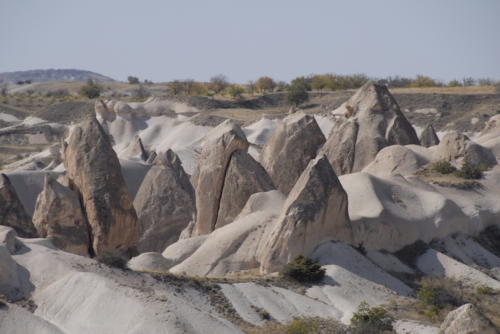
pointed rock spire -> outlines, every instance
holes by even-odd
[[[261,257],[261,272],[266,273],[277,271],[280,267],[299,255],[308,255],[320,243],[329,239],[335,239],[350,242],[352,238],[352,232],[348,212],[348,204],[347,195],[326,157],[322,155],[310,161],[288,196],[281,214],[274,226],[269,237],[260,251]]]
[[[178,240],[181,232],[194,218],[196,213],[195,200],[195,193],[188,176],[185,172],[177,155],[170,148],[167,152],[159,154],[154,163],[147,173],[134,199],[134,206],[137,212],[141,229],[138,250],[142,252],[161,252],[168,246]]]
[[[112,147],[110,139],[94,116],[73,129],[64,148],[64,163],[72,189],[76,191],[80,198],[91,230],[92,248],[95,255],[105,261],[123,260],[129,258],[136,247],[139,235],[139,227],[136,214],[132,204],[132,200],[125,184],[118,159]]]
[[[439,139],[432,125],[433,124],[428,124],[424,130],[421,134],[420,138],[420,142],[422,146],[429,147],[434,146],[439,144]]]
[[[280,123],[270,139],[266,143],[262,149],[261,160],[262,165],[266,169],[277,188],[285,194],[288,194],[301,174],[308,164],[310,160],[315,158],[318,150],[325,142],[326,140],[317,123],[313,116],[307,115],[302,112],[297,112],[287,117]]]
[[[0,224],[11,227],[16,231],[19,236],[25,238],[36,237],[36,230],[17,195],[15,190],[8,177],[4,174],[0,174]]]
[[[252,194],[259,192],[265,192],[275,189],[273,182],[263,167],[248,153],[237,149],[232,155],[226,174],[216,222],[215,228],[219,228],[233,221],[243,208]]]
[[[89,256],[89,234],[88,225],[83,212],[77,195],[72,191],[56,181],[47,173],[45,177],[43,190],[38,196],[33,217],[33,222],[38,232],[39,236],[50,239],[56,247],[64,251],[84,256]]]
[[[386,86],[376,84],[370,81],[358,90],[351,98],[334,112],[344,116],[344,121],[334,127],[323,149],[334,169],[338,175],[360,171],[371,162],[382,148],[395,144],[402,145],[414,144],[418,145],[419,141],[414,129],[401,111],[396,101],[389,91]]]
[[[231,157],[236,150],[247,151],[249,144],[244,133],[238,125],[230,120],[226,120],[208,133],[203,144],[201,155],[196,169],[193,174],[192,179],[196,194],[196,200],[197,216],[195,225],[193,231],[193,235],[201,235],[210,233],[215,229],[224,182]]]

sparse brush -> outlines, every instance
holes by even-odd
[[[450,162],[446,160],[441,160],[436,162],[435,162],[431,165],[431,169],[438,173],[443,174],[450,174],[456,171],[456,167],[452,166]]]
[[[351,326],[352,333],[367,334],[377,334],[386,331],[392,331],[393,327],[392,324],[394,320],[383,307],[370,307],[366,302],[362,302],[358,307],[358,310],[353,315],[351,319]]]
[[[299,255],[291,262],[284,266],[281,272],[281,276],[288,277],[300,282],[318,282],[322,280],[325,274],[325,269],[321,267],[319,263],[313,261],[313,260],[302,255]]]

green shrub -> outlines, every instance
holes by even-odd
[[[425,283],[417,290],[416,295],[417,298],[420,302],[420,306],[423,308],[432,306],[436,306],[440,307],[441,305],[439,295],[439,290],[436,288],[428,284]]]
[[[307,81],[303,78],[296,78],[292,82],[288,88],[285,96],[285,100],[288,105],[297,106],[309,100]]]
[[[393,319],[384,308],[380,307],[370,307],[366,302],[362,302],[358,307],[358,310],[353,315],[350,321],[351,323],[351,328],[353,333],[366,334],[377,334],[384,331],[392,331],[393,327],[392,325]]]
[[[231,85],[226,88],[226,93],[232,97],[234,99],[240,99],[243,97],[244,89],[242,86],[238,85]]]
[[[495,294],[495,290],[488,286],[483,286],[485,285],[476,287],[476,293],[482,295],[491,295]]]
[[[286,334],[311,334],[316,333],[318,325],[314,322],[315,321],[296,318],[294,318],[289,325],[284,328]]]
[[[291,262],[284,266],[281,272],[282,276],[288,277],[301,282],[318,282],[322,280],[325,274],[325,269],[318,263],[302,255],[299,255]]]
[[[102,87],[93,81],[94,80],[89,79],[86,84],[81,87],[79,92],[81,95],[91,99],[96,98],[100,96],[102,92]]]
[[[482,176],[482,169],[479,167],[475,166],[470,163],[468,159],[464,159],[461,168],[457,172],[457,176],[458,176],[465,179],[480,179]]]
[[[432,170],[433,170],[441,174],[450,174],[456,171],[456,167],[452,166],[450,162],[446,160],[441,160],[436,162],[431,165]]]

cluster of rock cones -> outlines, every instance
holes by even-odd
[[[88,119],[74,128],[61,149],[66,175],[56,178],[47,173],[42,191],[38,197],[32,221],[25,211],[7,177],[2,174],[0,182],[0,212],[2,224],[13,227],[21,237],[42,237],[50,239],[57,248],[80,255],[95,257],[104,261],[125,261],[138,253],[161,252],[174,243],[196,238],[206,240],[207,236],[237,220],[252,211],[252,205],[262,208],[256,203],[265,199],[263,192],[282,199],[282,203],[256,230],[261,231],[256,242],[247,241],[256,234],[240,234],[230,247],[218,246],[226,259],[243,247],[252,260],[232,259],[230,271],[259,268],[262,274],[275,271],[299,254],[310,254],[321,242],[333,239],[353,243],[355,239],[349,218],[347,196],[337,176],[360,171],[372,163],[382,149],[395,145],[410,145],[437,146],[437,157],[455,162],[465,157],[474,163],[497,164],[494,155],[462,134],[452,133],[446,136],[441,143],[431,125],[425,129],[420,139],[385,86],[369,82],[336,111],[337,120],[329,137],[325,138],[313,116],[298,111],[282,120],[270,139],[262,146],[259,162],[248,152],[249,143],[242,129],[234,122],[228,120],[211,130],[205,138],[197,166],[191,178],[184,170],[178,156],[172,150],[148,157],[140,138],[135,138],[137,154],[151,166],[133,200],[127,189],[119,162],[106,127],[95,118]],[[105,121],[110,117],[105,103],[98,103],[95,110]]]

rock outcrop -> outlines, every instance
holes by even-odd
[[[465,159],[472,165],[477,167],[484,166],[494,166],[497,162],[495,156],[490,150],[470,140],[467,136],[456,131],[451,131],[443,137],[434,154],[434,160],[444,160],[452,162],[459,167],[461,162]]]
[[[297,112],[285,118],[278,126],[271,137],[262,148],[261,158],[261,162],[264,168],[266,169],[278,190],[286,194],[288,194],[301,174],[308,164],[310,160],[315,158],[318,151],[326,140],[316,121],[313,116],[307,115],[302,112]]]
[[[134,251],[139,237],[139,228],[136,213],[133,207],[132,200],[125,184],[118,159],[112,147],[109,137],[95,118],[90,118],[73,129],[64,148],[64,163],[72,189],[76,191],[80,198],[91,230],[91,237],[92,249],[96,256],[105,261],[123,260],[129,258]]]
[[[39,237],[48,238],[58,248],[64,251],[84,256],[88,256],[89,242],[89,234],[88,225],[83,212],[77,195],[71,190],[65,187],[59,183],[46,173],[42,192],[38,196],[33,217],[33,223],[37,229]]]
[[[289,194],[280,217],[275,224],[269,237],[260,251],[261,256],[260,267],[261,272],[268,273],[278,270],[282,266],[301,254],[306,255],[310,254],[318,244],[329,239],[335,239],[345,241],[352,241],[352,235],[350,222],[347,211],[348,207],[347,195],[327,159],[323,154],[310,162]]]
[[[139,252],[163,251],[167,246],[178,240],[181,231],[194,219],[196,210],[195,203],[195,193],[188,176],[185,172],[178,156],[173,151],[169,150],[165,153],[161,153],[155,160],[154,164],[147,173],[134,199],[134,205],[139,219],[141,232],[138,247]]]
[[[32,223],[30,218],[27,214],[20,200],[17,195],[15,190],[8,177],[4,174],[0,174],[0,224],[11,227],[17,232],[20,237],[28,238],[31,237],[36,237],[36,230]]]
[[[232,155],[236,150],[247,151],[249,144],[244,133],[238,125],[232,121],[226,120],[208,133],[203,144],[202,150],[197,167],[192,176],[193,185],[195,189],[197,214],[196,223],[193,230],[193,235],[202,235],[212,232],[215,228],[223,190],[224,182]]]
[[[420,142],[422,146],[429,147],[437,145],[440,143],[439,139],[432,125],[433,124],[428,124],[424,130],[421,134],[420,138]]]
[[[388,176],[400,174],[406,176],[415,174],[419,168],[429,162],[425,157],[418,154],[411,149],[407,147],[399,145],[393,145],[386,147],[379,151],[374,160],[363,169],[364,172],[379,176]]]
[[[147,252],[139,255],[130,259],[128,263],[127,262],[127,267],[131,269],[136,271],[163,272],[167,272],[170,266],[171,266],[170,262],[159,253],[155,252]]]
[[[233,221],[243,208],[251,195],[258,192],[265,192],[275,189],[271,179],[263,167],[248,153],[240,150],[238,150],[233,153],[227,170],[220,202],[215,228],[219,228]]]
[[[496,334],[497,332],[491,322],[472,304],[468,303],[449,313],[442,324],[440,330],[439,334]]]
[[[386,86],[376,84],[372,82],[368,82],[362,87],[346,102],[333,113],[343,115],[344,120],[334,127],[322,151],[327,157],[335,171],[339,175],[360,171],[373,160],[378,152],[384,147],[397,144],[401,145],[420,144],[414,129],[402,113],[396,101],[390,93]]]

